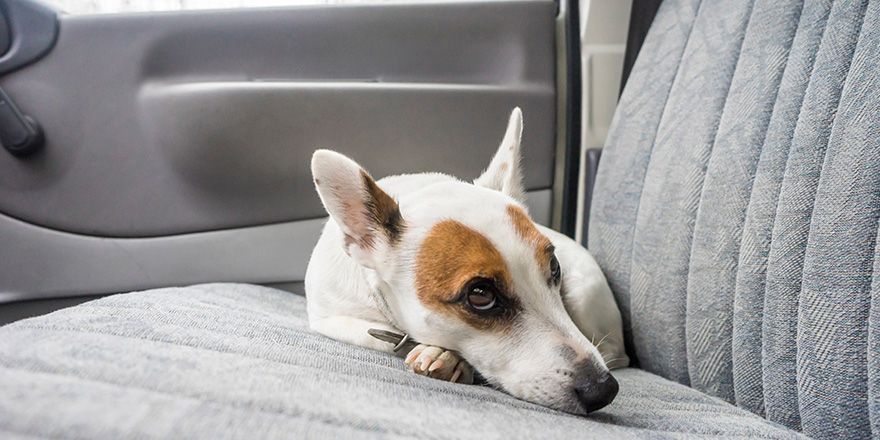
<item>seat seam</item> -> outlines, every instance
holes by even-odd
[[[835,130],[841,104],[843,100],[843,93],[850,79],[853,58],[862,38],[865,18],[869,4],[869,0],[863,0],[863,6],[860,10],[860,20],[856,40],[851,53],[844,58],[846,65],[846,73],[839,93],[836,98],[837,102],[834,109],[834,115],[830,125],[831,129],[824,143],[824,148],[822,152],[823,159],[818,165],[816,185],[813,195],[809,216],[806,220],[809,224],[800,270],[801,274],[798,283],[796,327],[795,352],[795,382],[796,386],[798,418],[800,430],[804,431],[804,424],[801,416],[805,405],[801,391],[800,363],[801,355],[800,342],[802,311],[800,298],[803,294],[803,288],[807,254],[813,234],[814,216],[816,208],[816,201],[823,174],[828,156],[828,148]],[[839,415],[840,408],[838,404],[833,410]],[[809,77],[813,78],[813,71]],[[829,21],[831,16],[829,11]],[[815,69],[815,62],[813,68]]]
[[[770,227],[769,238],[769,244],[767,259],[767,267],[769,270],[769,257],[773,246],[776,228],[775,225],[779,217],[780,201],[783,186],[785,181],[784,176],[789,167],[794,139],[799,124],[802,119],[804,109],[804,105],[816,65],[816,59],[821,48],[821,44],[816,46],[816,49],[811,58],[809,68],[810,74],[803,92],[799,99],[799,104],[798,115],[792,128],[788,141],[788,147],[785,154],[785,167],[783,170],[783,180],[780,182],[775,191],[775,201],[776,205],[772,219],[773,223]],[[764,302],[762,310],[762,361],[761,365],[762,383],[762,389],[766,391],[766,367],[764,361],[764,341],[763,337],[765,324],[764,318],[767,314],[768,300],[769,296],[768,293],[767,276],[766,270],[763,279],[763,292]],[[833,7],[829,6],[823,20],[824,22],[820,36],[820,41],[824,39],[828,28],[828,25]],[[765,416],[768,407],[775,406],[768,401],[765,391],[763,395]],[[798,426],[797,430],[801,430],[800,414],[798,409]],[[795,301],[799,303],[799,295],[795,297]]]
[[[733,296],[733,310],[736,310],[737,289],[742,257],[742,247],[745,234],[745,227],[751,210],[754,191],[754,184],[757,176],[763,153],[767,144],[767,138],[770,127],[776,113],[779,96],[791,58],[791,51],[799,30],[804,8],[804,2],[799,2],[798,7],[796,22],[791,38],[787,43],[785,65],[782,69],[781,75],[773,93],[771,112],[762,130],[762,136],[760,142],[760,151],[755,166],[755,170],[748,188],[748,201],[741,223],[739,242],[735,250],[737,263]],[[738,402],[738,397],[736,393],[735,351],[736,318],[731,316],[731,363],[733,378],[734,401]],[[760,391],[761,395],[761,405],[758,415],[764,417],[766,412],[764,404],[764,394],[763,371],[761,371]],[[763,274],[758,274],[762,286],[766,286],[766,266],[767,260],[765,257],[764,262],[765,269]],[[773,197],[773,203],[778,206],[778,197],[782,184],[776,186]],[[763,348],[763,321],[764,315],[762,306],[759,310],[761,323],[761,344]],[[786,163],[791,143],[785,153]],[[772,226],[771,229],[768,243],[772,242]],[[802,107],[803,94],[798,105]],[[758,355],[763,358],[762,350]],[[757,369],[762,370],[760,363]],[[764,295],[762,291],[762,303]]]
[[[691,342],[687,336],[688,323],[690,314],[688,305],[690,297],[688,293],[691,280],[690,274],[692,257],[694,250],[694,236],[696,229],[696,222],[699,217],[704,197],[706,175],[708,174],[708,168],[714,153],[718,130],[726,108],[733,82],[740,65],[742,51],[754,12],[755,0],[751,0],[748,7],[748,15],[743,31],[743,38],[736,52],[734,67],[727,85],[723,102],[720,106],[716,122],[711,130],[711,139],[709,143],[709,154],[705,163],[705,170],[703,171],[699,198],[693,217],[694,226],[689,231],[690,250],[687,254],[684,264],[685,289],[684,293],[685,305],[684,327],[685,331],[685,363],[688,379],[688,385],[693,384],[694,375],[700,375],[690,363]],[[731,386],[733,373],[731,368]]]
[[[878,309],[873,306],[873,298],[875,294],[880,294],[880,292],[874,292],[873,287],[873,278],[879,274],[873,269],[877,264],[876,256],[880,254],[880,240],[877,239],[880,234],[880,218],[878,218],[877,225],[873,238],[874,242],[874,261],[870,268],[872,282],[869,286],[869,294],[872,299],[869,304],[867,329],[866,364],[868,366],[867,373],[867,389],[869,420],[872,436],[876,437],[880,436],[880,431],[876,430],[880,423],[877,423],[880,416],[880,407],[877,412],[871,410],[870,400],[873,389],[875,395],[880,396],[880,390],[873,383],[871,378],[880,376],[880,371],[873,371],[873,375],[870,367],[872,363],[871,360],[872,333],[871,317],[874,313],[872,311],[880,312]],[[875,357],[880,358],[880,354],[875,353]],[[876,382],[880,383],[880,379]]]
[[[630,314],[630,325],[632,338],[635,339],[632,327],[632,303],[633,275],[633,266],[635,239],[637,235],[638,220],[643,202],[644,187],[647,174],[653,159],[653,151],[656,145],[658,131],[663,122],[672,92],[682,70],[682,61],[689,45],[691,44],[691,38],[697,19],[700,15],[703,5],[703,0],[699,0],[693,20],[689,29],[688,34],[682,47],[679,63],[673,76],[668,88],[665,101],[653,130],[654,135],[648,152],[648,156],[644,171],[641,177],[641,183],[638,196],[638,201],[633,219],[633,233],[630,239],[629,256],[625,261],[627,262],[629,275],[628,286],[629,291],[628,295]],[[638,348],[633,340],[633,350],[637,363],[639,355]]]

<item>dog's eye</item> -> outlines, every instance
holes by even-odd
[[[469,305],[478,311],[488,311],[495,307],[496,303],[496,295],[493,287],[487,284],[480,283],[469,288],[467,299]]]
[[[555,255],[551,255],[550,264],[551,280],[553,284],[559,284],[561,277],[561,269],[558,260]]]

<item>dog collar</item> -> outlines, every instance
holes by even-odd
[[[411,338],[408,333],[401,335],[401,334],[385,330],[377,329],[369,329],[367,333],[375,338],[395,345],[392,350],[395,353],[405,349],[405,352],[408,352],[420,344]]]

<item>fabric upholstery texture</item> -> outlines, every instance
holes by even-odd
[[[799,434],[703,393],[637,369],[615,371],[622,390],[612,405],[590,417],[573,416],[522,401],[489,387],[447,383],[410,373],[400,358],[330,340],[308,330],[304,297],[270,288],[239,284],[211,284],[182,288],[162,289],[112,296],[0,328],[0,437],[7,438],[357,438],[435,438],[439,439],[536,438],[672,438],[714,435],[729,438],[796,438]]]
[[[644,369],[703,391],[816,438],[880,438],[880,280],[877,239],[880,214],[880,2],[864,0],[756,0],[752,1],[668,0],[662,4],[625,89],[603,153],[594,190],[589,233],[590,248],[605,271],[624,314],[629,348]]]
[[[580,438],[671,438],[707,435],[753,438],[790,438],[797,430],[816,438],[880,438],[880,124],[880,0],[664,0],[623,93],[602,157],[593,196],[589,230],[590,248],[604,270],[623,313],[628,348],[643,369],[616,370],[622,392],[611,406],[586,419],[523,402],[491,388],[446,383],[411,374],[398,358],[333,341],[308,331],[303,297],[259,286],[218,284],[117,295],[0,328],[0,437],[97,438],[274,438],[487,438]]]

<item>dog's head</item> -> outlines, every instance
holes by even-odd
[[[420,176],[425,181],[415,190],[406,176],[382,185],[393,195],[384,192],[362,167],[341,154],[319,150],[313,157],[312,168],[316,186],[327,210],[343,232],[345,251],[359,264],[373,271],[396,321],[417,341],[457,351],[493,384],[522,399],[573,413],[586,413],[608,405],[617,393],[618,386],[597,350],[577,328],[563,307],[561,283],[563,269],[555,256],[553,243],[535,227],[523,203],[524,194],[520,178],[519,147],[523,120],[519,109],[514,109],[504,138],[488,169],[472,184],[446,178]]]

